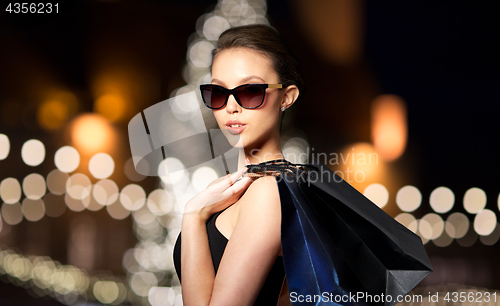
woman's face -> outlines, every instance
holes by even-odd
[[[267,147],[274,149],[273,146],[279,145],[280,109],[282,105],[283,95],[280,89],[272,88],[267,88],[265,95],[265,99],[263,103],[259,108],[253,109],[246,109],[241,107],[236,101],[233,95],[230,96],[225,107],[217,110],[212,110],[220,128],[226,133],[232,120],[238,120],[244,127],[239,134],[241,138],[243,146],[248,153],[253,149],[264,149]],[[253,50],[246,48],[233,48],[222,51],[216,56],[212,66],[212,84],[220,85],[228,89],[232,89],[240,85],[252,83],[275,84],[279,83],[278,75],[272,66],[271,60],[265,56]],[[232,133],[235,133],[234,128]]]

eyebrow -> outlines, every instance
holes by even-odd
[[[264,83],[266,83],[266,81],[260,77],[252,75],[244,78],[239,81],[244,84],[246,82],[253,79],[258,79],[262,81]],[[213,80],[212,78],[212,83],[217,83],[223,85],[225,85],[226,84],[222,81],[214,78]]]

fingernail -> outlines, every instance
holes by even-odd
[[[250,164],[250,161],[247,157],[245,161],[247,163],[245,164]]]

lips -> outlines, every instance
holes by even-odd
[[[238,134],[242,132],[245,129],[246,125],[246,124],[239,122],[241,121],[235,120],[234,119],[227,122],[226,125],[227,130],[232,134]]]

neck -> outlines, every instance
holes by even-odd
[[[245,167],[245,159],[249,159],[251,164],[258,164],[263,162],[270,161],[278,159],[284,159],[279,142],[277,143],[268,143],[258,148],[245,148],[244,150],[240,150],[239,158],[238,163],[238,168]]]

